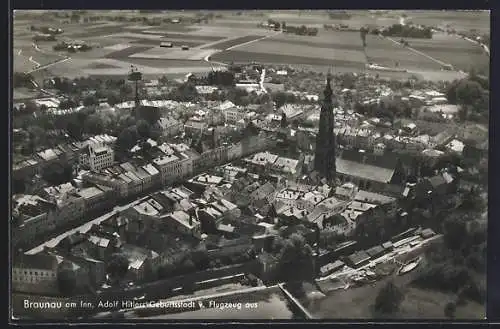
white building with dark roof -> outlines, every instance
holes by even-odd
[[[56,256],[39,253],[41,254],[29,255],[22,255],[13,259],[12,264],[12,290],[16,292],[42,294],[53,294],[59,292],[58,285],[58,268],[61,261]]]

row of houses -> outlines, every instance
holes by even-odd
[[[129,199],[156,188],[181,180],[207,168],[229,162],[242,156],[267,147],[269,139],[262,135],[242,141],[237,144],[223,146],[198,154],[184,144],[161,144],[162,153],[150,163],[144,163],[132,161],[117,164],[113,163],[112,156],[104,155],[103,159],[99,159],[99,154],[92,150],[89,157],[96,156],[88,162],[94,171],[81,172],[81,181],[77,180],[80,185],[80,191],[64,186],[65,192],[61,193],[56,192],[57,188],[51,190],[53,195],[46,194],[52,200],[47,204],[56,204],[55,212],[45,209],[33,213],[27,212],[21,216],[22,220],[13,229],[16,243],[23,242],[42,235],[68,223],[82,218],[85,213],[109,207],[116,204],[117,200]],[[41,205],[46,203],[42,200],[38,200]],[[86,146],[92,149],[94,144]],[[107,146],[97,147],[106,149]],[[78,210],[72,211],[72,207]],[[81,208],[82,203],[86,206]]]
[[[39,174],[42,169],[51,164],[58,162],[66,164],[73,164],[79,162],[90,165],[90,153],[89,148],[97,149],[98,153],[96,163],[102,162],[100,155],[101,148],[108,146],[110,147],[116,142],[116,137],[107,135],[96,135],[83,142],[69,143],[35,153],[31,158],[13,164],[12,173],[13,177],[16,178],[30,177],[36,174]],[[106,155],[106,159],[108,159],[110,155]]]
[[[113,191],[106,186],[101,185],[79,188],[68,183],[55,187],[46,188],[41,192],[42,196],[36,195],[14,195],[12,198],[13,205],[12,216],[12,236],[13,244],[22,243],[35,240],[61,227],[69,227],[75,222],[82,220],[86,214],[109,208],[114,204]]]

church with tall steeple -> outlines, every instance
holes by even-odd
[[[324,97],[321,109],[319,125],[319,132],[316,139],[316,146],[314,164],[314,170],[318,172],[321,178],[325,178],[329,182],[334,182],[336,177],[336,143],[334,131],[334,125],[335,121],[333,109],[335,100],[331,86],[331,76],[328,74],[326,85],[324,92]]]

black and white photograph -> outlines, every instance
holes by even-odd
[[[10,320],[69,322],[163,321],[348,320],[382,321],[391,320],[485,320],[486,300],[490,78],[490,10],[35,10],[12,11],[11,70],[12,88],[10,146]]]

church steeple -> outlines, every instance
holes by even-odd
[[[328,73],[326,83],[326,84],[323,94],[324,92],[325,101],[330,100],[333,94],[333,92],[331,88],[331,77],[330,73]]]
[[[324,178],[331,182],[335,181],[336,171],[336,159],[335,155],[336,145],[334,130],[333,93],[331,85],[331,76],[328,72],[325,89],[323,90],[324,98],[321,109],[319,127],[319,131],[316,140],[316,148],[314,166],[315,170]]]

